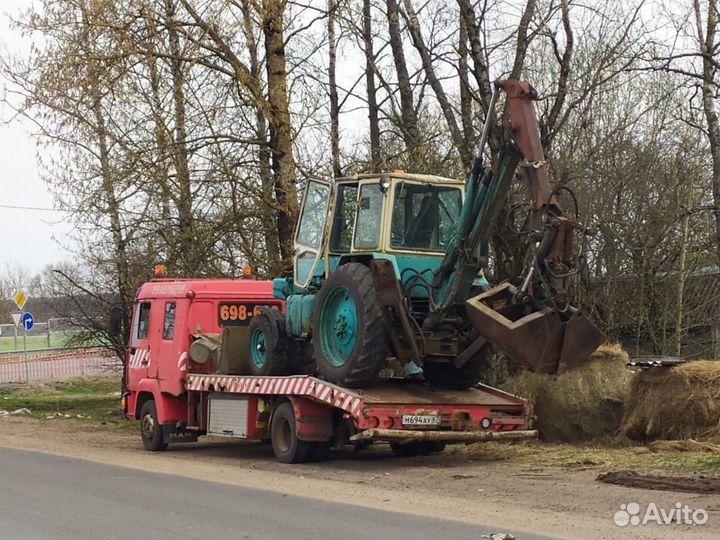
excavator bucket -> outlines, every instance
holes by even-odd
[[[516,301],[516,287],[504,283],[466,301],[466,311],[477,331],[493,345],[521,363],[530,371],[551,374],[561,373],[579,366],[588,361],[591,355],[604,340],[603,333],[586,317],[577,309],[569,316],[549,307],[534,309],[530,306]]]

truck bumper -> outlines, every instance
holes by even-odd
[[[419,431],[388,429],[368,429],[354,435],[349,440],[354,441],[427,441],[460,442],[470,443],[474,442],[520,440],[538,439],[538,430],[494,431]]]

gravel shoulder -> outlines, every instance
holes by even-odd
[[[411,458],[395,458],[383,447],[355,455],[351,452],[341,453],[333,461],[296,465],[285,465],[275,462],[269,445],[203,438],[200,443],[171,446],[169,451],[161,453],[145,452],[136,434],[132,430],[103,427],[69,419],[41,419],[11,416],[0,418],[0,446],[30,450],[235,485],[266,489],[282,493],[466,522],[492,524],[495,530],[479,530],[478,535],[510,529],[566,538],[678,538],[720,538],[720,502],[716,494],[685,493],[634,488],[596,482],[598,474],[609,471],[606,464],[597,464],[590,452],[587,459],[558,461],[530,458],[543,453],[546,448],[537,443],[523,453],[495,443],[476,449],[451,449],[440,455]],[[644,508],[650,503],[670,510],[678,502],[707,510],[710,518],[705,526],[666,525],[616,526],[612,519],[621,504],[637,502]]]

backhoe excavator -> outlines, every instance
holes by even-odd
[[[392,357],[407,366],[419,366],[430,385],[464,389],[485,380],[495,351],[503,351],[534,372],[557,373],[584,363],[604,339],[599,329],[572,303],[571,276],[576,272],[574,238],[581,224],[563,214],[548,176],[534,105],[537,93],[528,82],[508,80],[495,83],[492,102],[472,171],[467,181],[401,172],[357,175],[328,182],[312,180],[307,185],[295,235],[294,276],[274,279],[275,295],[286,301],[286,314],[265,308],[250,324],[250,369],[256,376],[318,371],[328,381],[356,388],[371,384]],[[532,205],[526,220],[530,265],[514,286],[507,282],[490,288],[477,275],[487,263],[487,245],[515,173],[526,181]],[[485,165],[484,150],[497,97],[502,91],[506,96],[507,136],[494,169]]]

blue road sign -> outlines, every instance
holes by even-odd
[[[34,319],[31,313],[24,313],[22,319],[22,323],[26,331],[27,330],[28,331],[32,329],[34,324]]]

